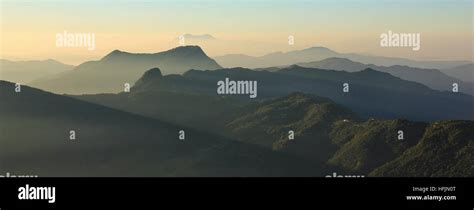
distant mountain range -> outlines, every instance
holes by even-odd
[[[403,80],[386,73],[368,69],[358,72],[349,73],[349,72],[300,67],[295,65],[275,72],[257,71],[242,68],[224,69],[209,71],[190,70],[182,75],[166,75],[162,76],[158,73],[151,78],[141,78],[132,89],[136,92],[147,91],[172,91],[191,94],[203,94],[211,96],[219,96],[216,92],[216,82],[228,78],[235,80],[258,80],[258,99],[263,99],[275,97],[281,97],[293,92],[302,92],[327,97],[336,102],[349,108],[353,111],[365,117],[396,118],[404,118],[414,120],[466,119],[470,120],[474,119],[472,111],[473,97],[462,93],[444,92],[436,91],[418,83]],[[348,93],[343,92],[343,83],[349,84],[350,88]],[[246,95],[233,97],[239,100],[251,100]]]
[[[215,60],[221,65],[227,68],[239,67],[250,68],[262,68],[278,66],[283,66],[306,62],[311,62],[333,57],[345,58],[366,64],[370,64],[386,66],[402,65],[420,68],[441,69],[451,68],[457,66],[472,62],[468,61],[420,61],[403,58],[387,57],[366,55],[351,53],[339,53],[324,47],[312,47],[306,49],[287,52],[277,52],[257,57],[240,54],[232,54],[214,57]]]
[[[30,82],[29,85],[56,93],[77,94],[116,93],[123,90],[125,83],[133,84],[145,71],[151,68],[160,68],[163,75],[184,73],[191,69],[208,70],[223,69],[220,65],[206,55],[199,46],[185,46],[158,53],[150,54],[137,54],[124,52],[117,50],[110,53],[100,60],[86,62],[76,67],[71,71],[66,71],[55,74],[47,74],[41,78]],[[453,83],[457,83],[459,91],[474,95],[474,84],[468,80],[472,65],[459,66],[451,70],[443,70],[420,68],[403,65],[404,64],[421,64],[417,62],[402,62],[407,60],[394,58],[394,63],[400,61],[401,65],[383,66],[375,64],[377,59],[373,59],[373,64],[366,64],[341,57],[333,56],[343,56],[355,59],[360,58],[351,54],[341,54],[322,47],[314,47],[303,50],[284,53],[275,53],[252,60],[264,63],[266,65],[247,65],[232,57],[231,61],[237,61],[239,67],[246,66],[272,66],[265,68],[257,68],[257,70],[276,71],[295,63],[300,66],[314,68],[333,70],[342,70],[352,72],[369,68],[388,73],[405,80],[417,82],[436,90],[452,91]],[[453,66],[462,62],[448,62],[440,66]],[[226,67],[227,60],[216,59]],[[457,77],[453,77],[446,75],[451,73]],[[278,63],[272,62],[273,59]]]
[[[474,83],[474,63],[469,63],[471,64],[467,64],[459,66],[458,66],[448,69],[443,69],[442,72],[444,72],[446,74],[461,80],[469,82]]]
[[[45,60],[19,61],[13,61],[2,59],[0,59],[0,79],[20,83],[25,84],[33,81],[38,79],[54,75],[72,70],[75,67],[71,65],[67,65],[51,59]]]
[[[160,68],[164,74],[180,74],[190,69],[196,69],[211,70],[221,68],[215,61],[208,57],[200,47],[196,46],[182,46],[164,52],[149,54],[142,53],[138,54],[131,53],[115,50],[98,61],[92,61],[86,62],[76,67],[71,71],[58,75],[54,77],[36,81],[29,85],[57,93],[77,94],[98,93],[114,93],[122,91],[126,82],[131,85],[147,70],[154,67]]]
[[[406,66],[396,65],[387,67],[385,66],[379,66],[371,64],[365,64],[352,61],[346,58],[329,58],[324,60],[297,64],[297,65],[305,67],[335,70],[340,70],[352,72],[359,71],[369,68],[379,71],[389,73],[394,76],[399,77],[404,80],[418,82],[436,90],[447,91],[452,91],[453,83],[458,83],[459,91],[473,95],[474,95],[474,83],[464,82],[468,78],[460,79],[451,77],[439,70],[435,69],[429,69],[417,68]],[[469,71],[467,68],[462,70],[452,70],[452,72],[458,72],[461,74],[465,74],[470,71],[472,75],[473,70],[472,67]],[[462,66],[457,68],[463,68]]]
[[[185,40],[183,41],[189,40],[187,39],[192,40],[215,40],[216,38],[209,34],[198,34],[200,35],[185,33],[187,34],[182,35],[182,36]]]
[[[440,70],[397,65],[385,66],[354,61],[326,48],[315,48],[289,53],[277,53],[269,56],[287,64],[255,69],[241,68],[223,68],[196,46],[186,46],[155,54],[136,54],[114,51],[98,61],[86,62],[73,69],[30,82],[37,87],[70,95],[58,95],[24,85],[20,93],[15,92],[15,83],[0,80],[0,116],[1,170],[32,173],[41,176],[323,176],[334,173],[374,176],[474,176],[474,115],[473,111],[474,97],[464,93],[450,91],[452,81],[459,83],[461,92],[468,83],[446,75],[445,71],[458,72],[462,75],[469,71],[469,65],[456,67],[456,62],[441,64],[453,69]],[[259,84],[257,98],[251,98],[247,95],[223,95],[216,92],[218,82],[227,79],[237,81],[255,81]],[[314,59],[315,53],[332,56],[325,59]],[[178,140],[179,130],[185,130],[185,141]],[[76,140],[69,140],[70,130],[76,131]],[[132,85],[130,92],[123,92],[125,83]],[[294,139],[289,138],[290,132],[294,132]],[[348,92],[343,91],[345,84]]]

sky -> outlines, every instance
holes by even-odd
[[[103,0],[0,0],[1,13],[0,26],[0,58],[14,60],[32,60],[53,59],[66,63],[76,65],[89,60],[96,60],[116,49],[124,51],[148,53],[159,52],[180,46],[179,36],[183,34],[211,34],[215,39],[209,40],[187,39],[184,44],[200,45],[209,56],[216,56],[228,54],[243,54],[258,56],[274,52],[298,50],[314,46],[323,46],[342,53],[357,53],[424,60],[473,60],[474,33],[473,20],[474,0],[344,0],[340,1],[328,0],[324,1],[278,0],[163,0],[159,1]],[[421,50],[414,51],[410,48],[386,48],[380,46],[380,35],[389,31],[400,33],[420,33]],[[64,34],[64,30],[70,34],[95,34],[95,50],[89,50],[85,47],[69,47],[57,46],[57,34]],[[294,45],[288,44],[288,36],[294,36]]]

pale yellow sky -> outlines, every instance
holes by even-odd
[[[472,1],[424,1],[379,1],[365,0],[341,1],[337,4],[330,1],[240,1],[158,1],[79,1],[71,0],[67,1],[43,0],[32,1],[16,0],[1,0],[1,27],[0,58],[13,60],[54,59],[65,63],[77,65],[85,61],[98,59],[115,49],[132,52],[159,52],[179,46],[177,38],[180,34],[210,34],[217,39],[208,41],[185,40],[185,44],[196,44],[201,46],[209,56],[214,56],[237,53],[257,56],[278,51],[298,50],[313,46],[323,46],[342,53],[359,53],[415,59],[472,60],[474,43],[472,16]],[[389,30],[401,33],[421,33],[421,49],[417,52],[407,48],[380,48],[380,34]],[[95,49],[90,51],[85,47],[56,47],[56,34],[65,32],[73,33],[93,33],[95,37]],[[295,36],[295,45],[288,45],[288,35]]]

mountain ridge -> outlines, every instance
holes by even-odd
[[[453,77],[446,75],[443,71],[436,69],[416,68],[404,65],[379,66],[372,64],[365,64],[345,58],[335,58],[328,58],[323,60],[296,64],[305,67],[338,70],[343,71],[356,72],[368,68],[374,69],[380,71],[389,73],[404,80],[417,82],[425,85],[433,89],[445,91],[452,91],[452,83],[458,83],[460,91],[474,96],[474,85]]]
[[[295,66],[282,69],[276,72],[258,71],[243,68],[221,69],[210,71],[192,70],[180,75],[168,75],[161,78],[156,82],[151,82],[132,87],[134,91],[173,91],[202,94],[213,96],[219,96],[216,92],[216,82],[228,78],[235,80],[256,80],[259,84],[258,93],[259,99],[264,99],[283,96],[293,92],[303,92],[330,98],[337,103],[347,107],[363,116],[370,117],[393,118],[406,118],[412,120],[466,119],[474,119],[470,112],[474,98],[462,93],[442,92],[431,89],[424,85],[414,82],[403,80],[386,73],[371,70],[351,73],[342,71],[334,71]],[[350,90],[347,94],[343,92],[343,83],[350,84]],[[444,111],[448,107],[452,107],[455,100],[456,108],[449,108],[449,112]],[[244,97],[235,96],[243,100],[249,100]]]
[[[75,67],[72,65],[65,64],[53,59],[39,60],[33,60],[13,61],[5,59],[0,59],[0,79],[5,80],[16,82],[24,84],[40,79],[62,73],[71,71]]]
[[[278,66],[285,66],[298,63],[317,61],[332,57],[341,57],[368,64],[372,64],[386,66],[396,65],[398,64],[421,68],[432,68],[443,69],[463,64],[470,63],[470,61],[432,61],[412,60],[405,58],[390,57],[366,55],[351,53],[340,53],[325,47],[311,47],[300,50],[296,50],[285,52],[281,52],[277,54],[271,53],[261,56],[251,56],[240,54],[241,55],[231,54],[213,57],[222,65],[227,68],[239,66],[249,68],[264,68]]]
[[[164,75],[171,74],[179,74],[191,69],[195,69],[212,70],[221,68],[216,62],[207,56],[199,46],[183,46],[157,53],[131,53],[115,50],[111,52],[98,61],[89,61],[81,64],[68,73],[60,75],[56,77],[34,82],[29,85],[57,93],[76,94],[105,93],[116,93],[122,91],[125,83],[132,84],[140,78],[144,72],[152,68],[159,68]]]

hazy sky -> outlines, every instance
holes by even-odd
[[[209,56],[239,53],[251,55],[261,55],[277,51],[285,51],[301,49],[312,46],[324,46],[339,52],[347,53],[352,52],[417,59],[461,59],[472,60],[474,43],[473,30],[473,0],[417,0],[388,1],[378,0],[325,1],[271,0],[198,0],[135,1],[113,0],[33,0],[29,1],[17,0],[1,0],[1,48],[0,57],[15,60],[46,59],[51,58],[70,64],[76,64],[93,59],[98,59],[114,49],[133,52],[157,52],[180,46],[177,37],[182,34],[211,34],[217,40],[185,40],[185,44],[200,44]],[[380,34],[389,30],[400,33],[421,33],[421,49],[417,52],[407,48],[380,48]],[[95,33],[95,50],[89,51],[86,47],[70,48],[56,46],[56,34],[65,32],[73,33]],[[288,35],[295,36],[294,45],[288,45]]]

